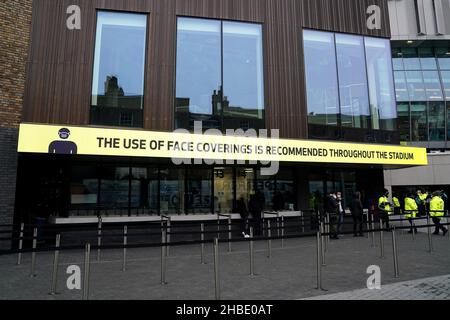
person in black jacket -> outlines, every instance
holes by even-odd
[[[249,211],[252,216],[254,225],[254,235],[257,236],[261,235],[262,227],[262,214],[263,206],[261,202],[261,196],[257,194],[254,194],[250,196],[249,206],[248,204]]]
[[[236,207],[237,211],[240,215],[242,220],[241,225],[242,234],[245,238],[249,238],[248,227],[248,221],[249,213],[244,199],[242,196],[237,200]]]
[[[361,236],[363,236],[362,227],[363,229],[363,206],[361,200],[361,195],[358,191],[354,193],[354,195],[353,200],[351,204],[350,210],[352,215],[353,221],[353,229],[354,237]],[[357,232],[358,226],[359,228],[359,232]]]
[[[329,224],[330,222],[330,233],[332,234],[331,239],[339,239],[337,233],[337,224],[339,213],[339,206],[335,192],[330,192],[327,196],[325,200],[324,208],[326,213],[329,213],[330,219]]]

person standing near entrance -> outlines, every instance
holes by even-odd
[[[339,239],[337,235],[337,225],[338,210],[339,206],[337,201],[336,199],[336,195],[334,192],[330,192],[330,194],[326,197],[325,202],[324,209],[325,207],[325,212],[329,214],[330,216],[330,233],[332,234],[329,239]]]
[[[388,196],[389,198],[389,190],[385,189],[383,195],[379,198],[378,203],[379,215],[380,223],[385,224],[386,228],[389,228],[389,215],[392,214],[392,208],[391,210],[392,205],[389,201]]]
[[[396,215],[400,215],[401,213],[401,205],[396,193],[393,193],[392,201],[393,201],[394,210],[394,214]]]
[[[440,222],[442,216],[444,216],[444,201],[441,199],[439,190],[432,193],[432,198],[430,202],[430,215],[432,218],[432,220],[435,225],[435,232],[432,234],[439,235],[439,230],[440,230],[444,231],[443,232],[444,237],[448,231]]]
[[[419,216],[425,216],[426,214],[426,200],[428,197],[428,193],[422,193],[422,189],[418,189],[417,192],[416,202],[418,203],[419,212]]]
[[[337,192],[336,195],[336,199],[338,203],[338,214],[337,231],[337,235],[339,235],[342,231],[342,227],[344,222],[345,212],[342,196],[341,192]]]
[[[242,196],[237,200],[236,207],[238,213],[239,213],[242,220],[241,224],[241,228],[242,234],[245,238],[249,238],[248,225],[248,221],[249,213],[244,199]]]
[[[363,236],[363,229],[362,231],[363,225],[363,205],[361,199],[361,193],[357,191],[354,194],[353,200],[350,209],[352,215],[353,221],[353,231],[354,237],[361,236]],[[356,230],[359,229],[359,231]]]
[[[409,231],[407,232],[409,233],[413,233],[413,226],[414,228],[414,232],[417,233],[417,229],[418,228],[414,227],[413,220],[417,216],[418,212],[418,206],[413,194],[412,192],[408,193],[404,200],[404,217],[407,218],[411,226]]]

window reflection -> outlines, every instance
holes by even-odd
[[[391,55],[390,42],[386,39],[366,37],[365,40],[367,67],[368,78],[369,82],[370,102],[372,114],[372,129],[392,130],[396,130],[396,110]]]
[[[340,103],[340,109],[342,116],[341,120],[342,126],[361,128],[368,128],[370,125],[370,111],[368,93],[366,67],[365,62],[363,37],[339,34],[336,34],[336,45],[338,68],[339,83]]]
[[[411,102],[411,137],[412,141],[428,141],[427,118],[427,102]]]
[[[334,37],[332,33],[308,30],[304,30],[303,33],[305,66],[305,73],[307,88],[308,122],[311,124],[338,125],[339,104],[338,97],[337,70]]]
[[[427,95],[427,99],[431,101],[442,100],[443,100],[442,90],[440,82],[439,75],[437,71],[423,71],[424,82],[426,90]]]
[[[94,64],[91,106],[91,123],[96,124],[138,127],[143,125],[142,113],[144,90],[144,74],[147,16],[142,14],[107,12],[98,11]]]
[[[429,106],[429,141],[445,141],[445,104],[442,102],[430,102],[428,108]]]
[[[409,107],[409,102],[402,102],[397,104],[398,126],[399,133],[401,142],[402,141],[410,141],[410,128]]]
[[[398,101],[409,101],[409,97],[407,84],[406,81],[405,72],[403,71],[395,71],[394,74],[395,83],[396,99]]]
[[[212,203],[211,194],[212,176],[211,178],[212,170],[210,169],[189,169],[187,175],[187,191],[188,211],[190,214],[194,214],[211,213],[211,207]]]
[[[409,98],[412,101],[425,101],[426,99],[425,84],[424,85],[423,75],[421,71],[407,71],[406,73],[405,71],[407,83],[408,88]]]
[[[261,25],[257,24],[233,22],[224,22],[217,20],[189,18],[178,18],[177,33],[177,51],[176,100],[175,104],[176,118],[176,127],[192,129],[195,121],[201,121],[204,129],[213,128],[222,130],[226,129],[249,128],[259,129],[264,127],[264,99],[262,37],[262,30]]]

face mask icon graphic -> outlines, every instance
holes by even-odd
[[[71,134],[70,130],[67,128],[62,128],[58,131],[58,135],[61,140],[56,140],[50,143],[49,148],[49,153],[54,154],[77,154],[77,145],[73,142],[68,140]]]

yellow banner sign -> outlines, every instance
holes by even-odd
[[[415,165],[427,165],[426,149],[412,147],[385,145],[316,141],[318,140],[297,140],[197,134],[170,132],[160,132],[137,130],[123,129],[27,124],[21,124],[19,134],[18,152],[35,153],[95,155],[195,159],[240,160],[294,162],[339,163],[372,164]]]

